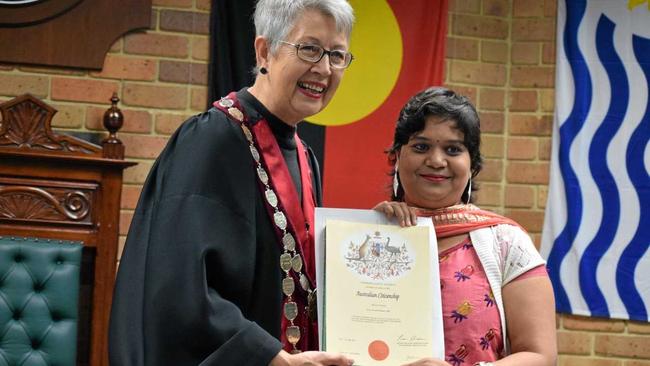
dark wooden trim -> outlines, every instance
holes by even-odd
[[[47,21],[61,15],[70,10],[84,0],[58,0],[56,1],[43,1],[24,4],[26,5],[0,5],[0,26],[5,27],[16,27],[36,24]]]

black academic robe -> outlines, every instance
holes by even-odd
[[[266,366],[281,349],[279,337],[282,312],[281,271],[279,264],[280,248],[257,185],[257,178],[247,142],[238,124],[214,108],[187,120],[172,137],[152,168],[145,184],[133,218],[118,272],[111,317],[109,341],[110,363],[115,366],[168,365],[253,365]],[[250,94],[243,90],[238,93],[243,107],[252,120],[260,118],[260,113],[270,115]],[[320,203],[320,180],[314,154],[309,150],[317,202]]]

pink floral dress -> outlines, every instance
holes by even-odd
[[[443,319],[445,339],[445,360],[453,366],[470,365],[480,361],[494,361],[502,357],[504,347],[499,313],[486,275],[469,237],[462,242],[444,251],[439,254]],[[536,276],[547,276],[546,268],[542,265],[532,269],[515,279],[515,281]]]

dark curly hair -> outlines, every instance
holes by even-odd
[[[401,111],[397,122],[392,146],[387,150],[389,162],[393,167],[397,160],[397,155],[403,145],[407,144],[411,137],[424,129],[426,120],[430,117],[436,117],[441,119],[454,121],[457,129],[463,133],[465,146],[468,150],[470,157],[471,178],[476,177],[482,168],[483,159],[480,152],[480,121],[477,111],[467,97],[460,95],[449,89],[441,87],[430,87],[411,97]],[[391,197],[393,201],[403,201],[404,194],[401,183],[396,194],[392,192]],[[468,192],[467,186],[461,198],[462,202],[467,202]],[[472,191],[477,190],[477,185],[472,183]],[[389,175],[395,176],[395,169]]]

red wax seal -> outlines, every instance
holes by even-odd
[[[368,352],[371,358],[378,361],[383,361],[388,357],[389,353],[389,348],[387,344],[383,341],[379,340],[375,340],[369,344],[368,348]]]

